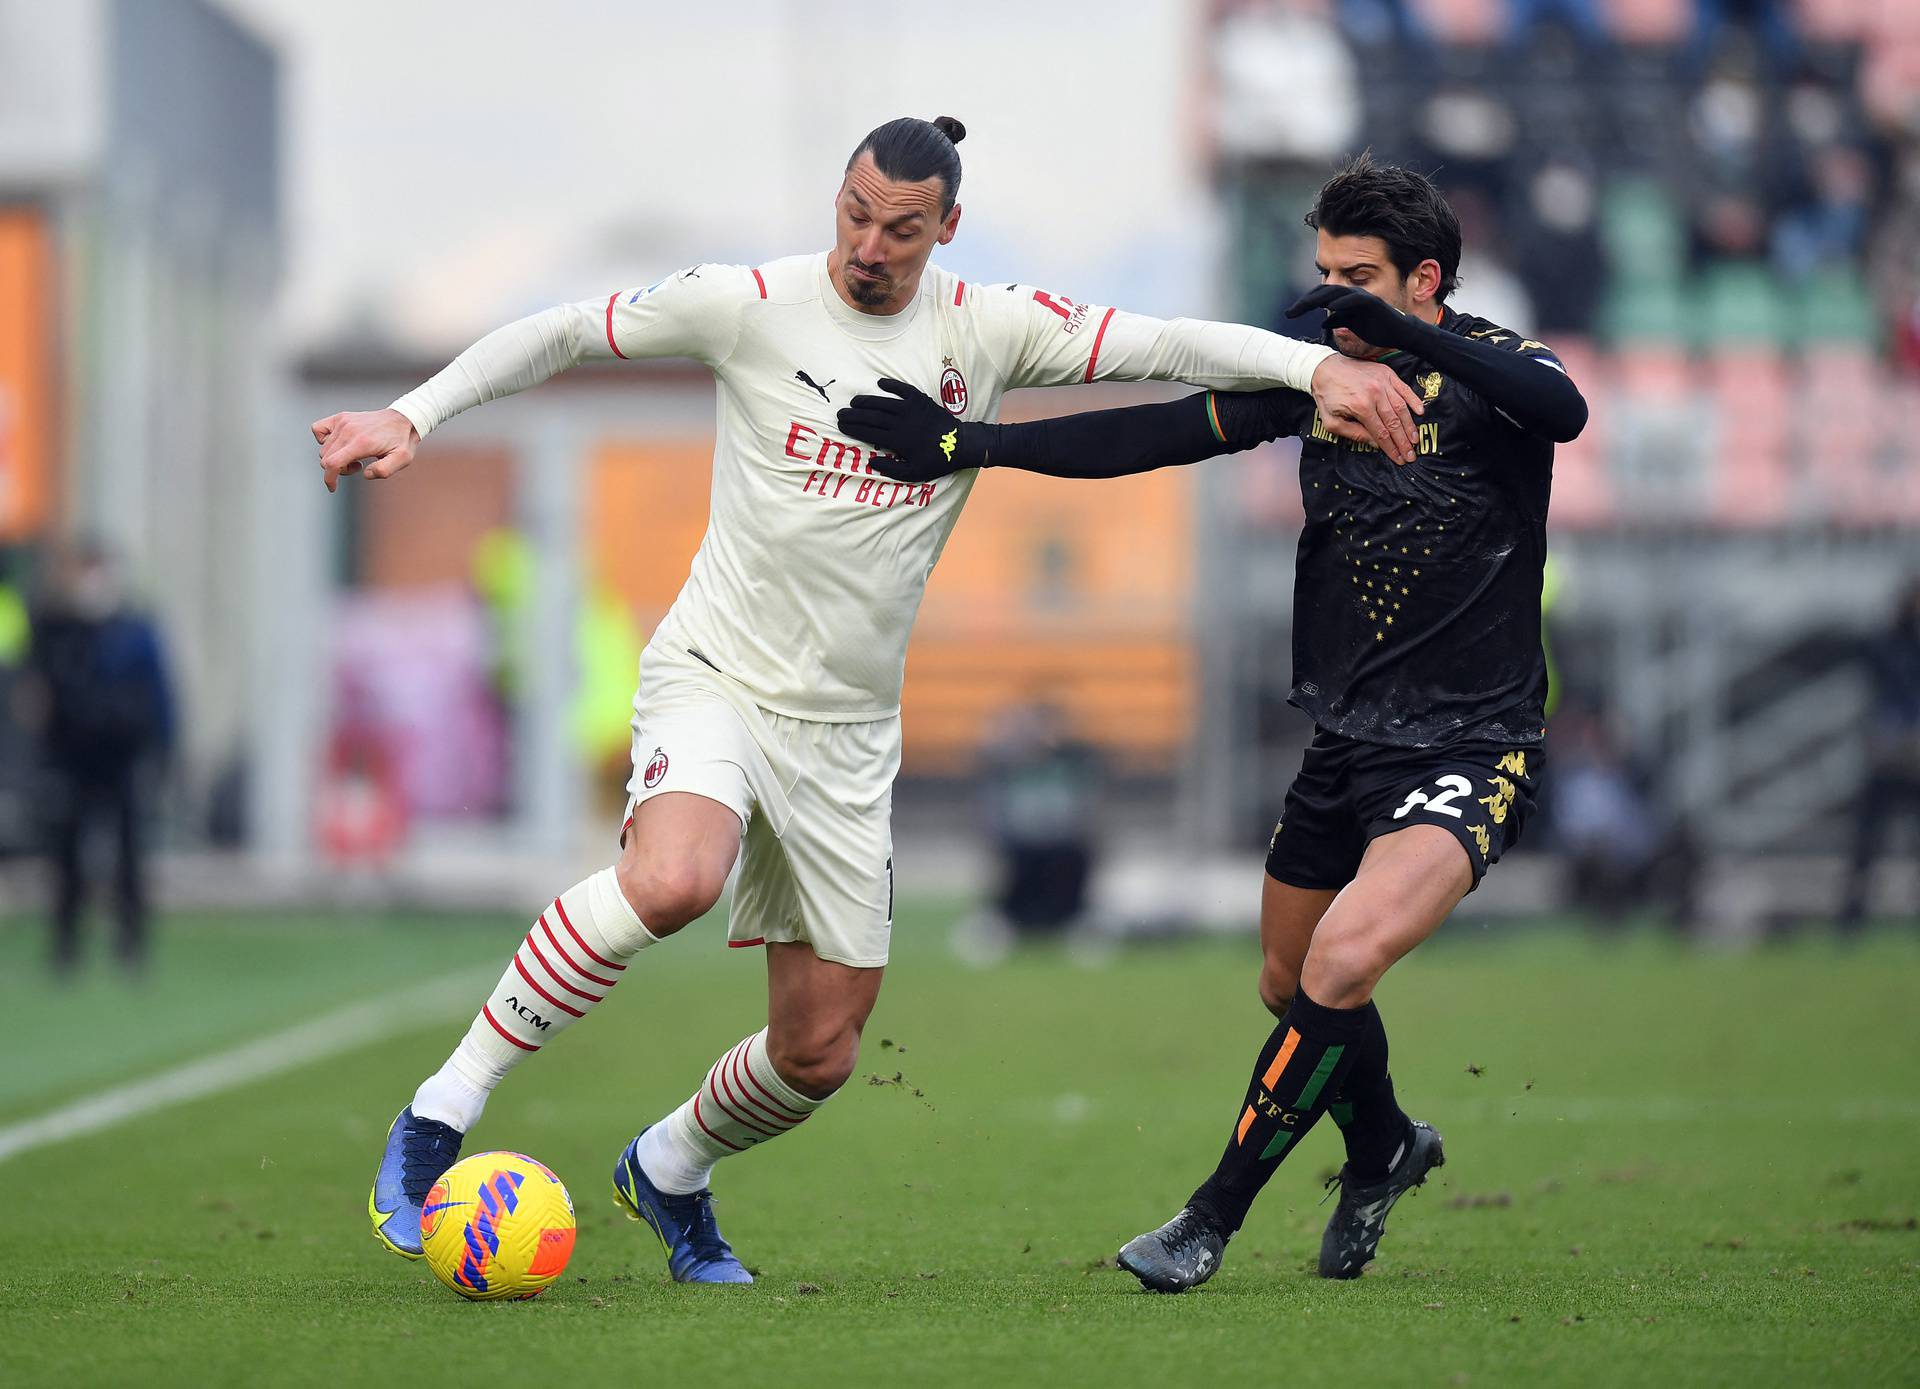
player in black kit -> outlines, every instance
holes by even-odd
[[[1387,361],[1423,398],[1414,456],[1393,460],[1318,418],[1311,398],[1285,389],[1244,395],[1209,392],[1172,402],[1007,426],[959,422],[911,385],[883,380],[887,396],[859,396],[839,415],[841,429],[888,452],[874,466],[901,479],[922,480],[971,467],[1004,466],[1068,477],[1111,477],[1200,460],[1290,434],[1303,438],[1300,471],[1306,518],[1296,562],[1293,700],[1318,726],[1272,839],[1263,894],[1261,998],[1280,1021],[1260,1052],[1219,1164],[1172,1221],[1127,1243],[1118,1260],[1153,1290],[1180,1292],[1209,1279],[1260,1189],[1319,1116],[1331,1110],[1346,1139],[1340,1201],[1322,1239],[1320,1274],[1354,1278],[1374,1255],[1392,1204],[1445,1160],[1438,1132],[1401,1111],[1388,1070],[1388,1038],[1371,994],[1388,967],[1433,933],[1523,829],[1538,786],[1547,684],[1539,607],[1553,448],[1585,427],[1587,403],[1546,346],[1447,307],[1460,256],[1459,222],[1428,178],[1359,157],[1325,184],[1310,215],[1324,284],[1292,307],[1290,316],[1325,308],[1331,345],[1350,356]]]

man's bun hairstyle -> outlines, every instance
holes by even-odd
[[[950,211],[956,202],[963,171],[956,145],[965,138],[966,126],[954,117],[940,116],[931,121],[910,117],[895,118],[871,131],[849,157],[848,168],[864,154],[870,154],[880,175],[897,182],[916,182],[938,177],[943,183],[943,211]]]
[[[1306,225],[1336,236],[1376,236],[1385,241],[1396,269],[1404,279],[1426,258],[1437,261],[1442,275],[1435,299],[1443,302],[1455,291],[1463,238],[1458,218],[1433,182],[1420,173],[1375,161],[1368,151],[1349,160],[1320,190],[1314,207],[1305,216]]]

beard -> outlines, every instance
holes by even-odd
[[[843,272],[843,282],[849,295],[856,303],[866,306],[876,306],[885,303],[891,289],[891,282],[885,279],[865,279],[852,274],[851,266],[858,262],[850,262],[849,269]]]

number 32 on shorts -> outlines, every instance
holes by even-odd
[[[1431,796],[1423,789],[1414,789],[1392,815],[1395,820],[1401,819],[1417,808],[1424,806],[1429,812],[1442,814],[1455,818],[1461,818],[1465,812],[1453,806],[1454,801],[1471,797],[1474,789],[1472,784],[1466,777],[1456,774],[1440,776],[1433,784],[1439,793]]]

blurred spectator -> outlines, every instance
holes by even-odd
[[[1870,641],[1865,653],[1873,688],[1868,744],[1869,772],[1867,784],[1858,798],[1852,856],[1840,922],[1845,929],[1858,929],[1866,917],[1870,877],[1889,830],[1905,818],[1920,835],[1920,577],[1914,578],[1902,596],[1891,627]],[[1910,901],[1902,916],[1920,920],[1920,901]]]
[[[989,911],[964,924],[956,942],[962,954],[986,963],[998,957],[1020,936],[1060,935],[1083,923],[1097,847],[1097,810],[1104,772],[1097,749],[1072,735],[1064,710],[1044,697],[1008,710],[981,752],[980,789],[986,827],[998,862],[999,885]]]
[[[1508,95],[1482,72],[1468,72],[1453,80],[1439,82],[1420,106],[1417,125],[1424,147],[1418,163],[1441,169],[1450,200],[1464,190],[1472,189],[1495,201],[1504,193],[1519,134],[1518,118]]]
[[[1606,0],[1607,24],[1612,34],[1623,44],[1652,49],[1667,49],[1678,45],[1691,31],[1694,18],[1692,0]]]
[[[1774,114],[1765,88],[1748,54],[1738,50],[1720,59],[1693,96],[1688,119],[1698,173],[1693,205],[1696,256],[1748,258],[1765,252],[1771,211],[1782,200],[1780,184],[1792,181],[1797,172],[1773,125]]]
[[[1540,27],[1564,28],[1584,43],[1600,41],[1604,36],[1599,0],[1508,0],[1507,11],[1508,36],[1511,41],[1524,42]]]
[[[1776,72],[1790,70],[1799,58],[1801,43],[1791,10],[1791,0],[1695,0],[1697,22],[1692,44],[1696,61],[1703,64],[1733,45],[1750,46],[1763,54]]]
[[[1416,16],[1419,28],[1442,46],[1489,47],[1501,38],[1507,17],[1507,0],[1414,0],[1407,8]]]
[[[1514,241],[1520,248],[1516,267],[1533,300],[1538,333],[1549,338],[1563,331],[1585,336],[1592,333],[1606,273],[1598,227],[1598,191],[1592,173],[1573,160],[1555,156],[1540,166],[1527,183],[1524,209]]]
[[[1330,0],[1225,0],[1210,39],[1210,65],[1213,84],[1211,119],[1219,174],[1231,205],[1240,209],[1234,234],[1249,251],[1244,293],[1271,313],[1268,324],[1283,332],[1302,330],[1280,314],[1302,290],[1302,277],[1311,275],[1313,237],[1300,218],[1334,163],[1361,143],[1364,107],[1353,50],[1331,16]]]
[[[1874,182],[1868,161],[1858,150],[1838,144],[1817,154],[1810,171],[1812,185],[1808,199],[1784,213],[1771,236],[1775,266],[1788,277],[1801,278],[1825,265],[1855,262],[1865,247]]]
[[[1886,133],[1910,140],[1920,137],[1920,42],[1910,37],[1905,40],[1890,39],[1871,46],[1865,54],[1859,81],[1860,100],[1871,117]]]
[[[410,819],[393,735],[379,716],[379,702],[366,679],[350,668],[335,675],[334,726],[328,740],[313,819],[320,844],[337,869],[376,876],[385,872],[407,839]]]
[[[1459,298],[1449,301],[1450,307],[1481,317],[1530,337],[1537,334],[1537,315],[1527,287],[1499,258],[1488,252],[1464,249],[1458,268]]]
[[[1341,31],[1363,48],[1376,48],[1392,43],[1420,46],[1432,38],[1414,0],[1337,0],[1337,16]]]
[[[1310,177],[1323,178],[1326,165],[1350,149],[1359,134],[1362,111],[1356,66],[1351,49],[1330,17],[1328,0],[1253,0],[1230,9],[1212,35],[1217,86],[1215,124],[1220,153],[1226,160],[1305,166]]]
[[[1911,373],[1920,374],[1920,141],[1899,152],[1891,172],[1891,206],[1880,218],[1871,257],[1874,288],[1879,301],[1888,307],[1893,319],[1893,341],[1897,360]]]
[[[36,787],[33,780],[35,759],[32,737],[23,721],[29,704],[26,666],[31,632],[29,611],[22,589],[12,580],[10,556],[0,551],[0,858],[28,853],[37,847]]]
[[[1508,266],[1502,254],[1505,239],[1485,197],[1473,190],[1461,190],[1449,198],[1462,227],[1463,250],[1457,273],[1458,296],[1450,302],[1455,308],[1482,317],[1529,337],[1536,334],[1536,313],[1528,288]]]
[[[97,544],[78,544],[57,554],[49,592],[32,618],[29,659],[47,788],[50,845],[56,874],[51,961],[57,974],[70,974],[79,962],[79,924],[86,897],[89,838],[96,824],[110,829],[117,854],[114,882],[118,919],[117,954],[124,968],[141,968],[147,951],[146,830],[151,821],[148,788],[174,737],[174,706],[160,634],[154,624],[127,604],[111,554]]]
[[[1552,821],[1557,839],[1571,862],[1573,896],[1578,907],[1600,924],[1615,925],[1637,901],[1638,887],[1651,863],[1656,843],[1652,814],[1629,775],[1626,761],[1603,719],[1591,710],[1573,709],[1561,712],[1554,722],[1550,762],[1553,768]]]
[[[1551,822],[1558,845],[1569,858],[1574,905],[1595,926],[1616,927],[1634,910],[1653,906],[1672,924],[1686,926],[1693,920],[1694,856],[1683,828],[1662,827],[1660,815],[1650,803],[1613,728],[1602,712],[1570,703],[1554,717],[1548,763],[1551,768]]]

